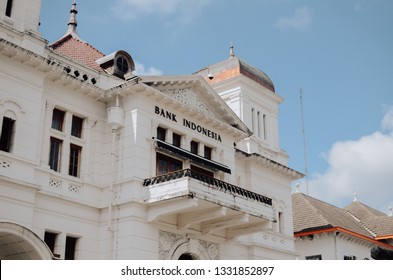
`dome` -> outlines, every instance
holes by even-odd
[[[275,92],[274,84],[268,76],[262,71],[254,67],[242,60],[235,56],[233,52],[233,47],[231,47],[230,55],[228,59],[202,69],[195,73],[202,76],[208,80],[212,84],[220,82],[241,75],[243,75],[256,82],[266,88],[274,92]]]

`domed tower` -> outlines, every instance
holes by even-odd
[[[236,56],[234,52],[233,46],[231,46],[228,59],[206,67],[194,74],[203,76],[230,107],[248,127],[252,135],[246,142],[240,143],[242,149],[250,153],[255,153],[268,154],[270,158],[280,161],[275,155],[282,155],[285,163],[286,157],[279,147],[278,124],[278,105],[283,102],[283,98],[276,94],[274,85],[270,78],[262,71],[252,66]],[[265,152],[260,153],[263,149]]]

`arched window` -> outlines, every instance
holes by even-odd
[[[180,260],[198,260],[198,257],[195,255],[191,253],[184,253],[177,259]]]

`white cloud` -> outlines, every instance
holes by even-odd
[[[382,127],[388,131],[385,133],[378,131],[354,141],[343,141],[335,143],[327,154],[326,159],[329,165],[328,170],[323,174],[316,174],[309,182],[310,195],[318,198],[334,205],[341,207],[348,205],[353,199],[356,192],[358,200],[385,213],[387,212],[389,206],[393,206],[393,105],[386,113],[382,121]]]
[[[205,6],[209,4],[212,0],[164,0],[166,1],[158,0],[118,0],[112,8],[112,11],[119,17],[126,20],[134,20],[140,17],[149,16],[157,16],[165,20],[166,23],[173,24],[187,24],[193,21],[201,12]]]
[[[154,67],[144,68],[146,67],[142,64],[135,61],[135,74],[138,75],[142,76],[143,75],[162,75],[163,73],[162,71]]]
[[[387,131],[393,132],[393,106],[389,106],[391,107],[387,107],[387,112],[386,112],[384,117],[382,121],[382,128]]]
[[[298,29],[298,30],[307,28],[311,23],[312,19],[312,10],[306,6],[302,7],[300,7],[296,9],[294,15],[290,17],[281,17],[276,21],[275,26],[282,29],[287,28]]]

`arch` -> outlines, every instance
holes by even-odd
[[[0,100],[0,105],[3,105],[4,109],[4,111],[8,110],[14,112],[15,112],[25,113],[25,111],[21,105],[15,100],[9,99],[5,99],[7,100]]]
[[[5,260],[50,260],[54,258],[52,253],[44,241],[39,238],[36,234],[29,229],[15,223],[9,222],[0,222],[0,259]]]
[[[207,248],[206,248],[202,245],[200,240],[194,239],[190,239],[188,240],[184,239],[180,241],[174,246],[173,245],[173,250],[171,253],[171,260],[180,260],[181,258],[185,259],[185,258],[189,259],[198,260],[208,260],[215,259],[216,256],[217,258],[217,252],[214,250],[210,250],[213,252],[209,252]]]
[[[179,260],[197,260],[199,259],[198,256],[194,255],[196,254],[185,252],[187,253],[184,253],[181,255],[180,256],[178,259]]]

